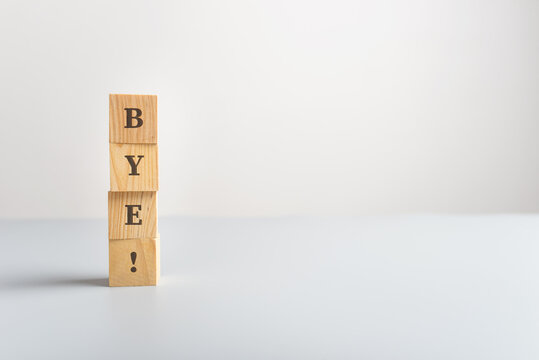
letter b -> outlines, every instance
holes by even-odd
[[[123,108],[126,112],[126,126],[123,128],[137,128],[142,126],[143,125],[143,121],[141,117],[142,113],[142,110],[137,108]],[[133,120],[136,120],[136,125],[133,124]],[[134,110],[135,114],[132,114]]]

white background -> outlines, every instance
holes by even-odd
[[[0,218],[105,217],[108,184],[108,93],[159,94],[160,192],[159,215],[264,216],[297,214],[336,215],[413,212],[526,212],[539,210],[539,3],[535,1],[393,1],[378,2],[334,1],[1,1],[0,5],[0,96],[1,110],[0,151],[1,155]]]

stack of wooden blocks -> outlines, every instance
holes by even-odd
[[[158,156],[157,133],[157,95],[129,95],[111,94],[109,98],[110,188],[108,196],[109,246],[109,286],[157,285],[159,278],[159,244],[160,240],[157,227]]]

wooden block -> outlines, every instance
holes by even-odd
[[[109,99],[109,143],[146,143],[157,144],[157,95],[132,95],[110,94]]]
[[[160,238],[111,240],[109,240],[109,286],[140,286],[157,285],[160,273]]]
[[[110,191],[108,196],[109,230],[109,239],[129,239],[152,238],[157,237],[157,193],[154,191],[128,192],[114,192]]]
[[[158,191],[158,145],[152,144],[110,144],[110,187],[111,191]]]

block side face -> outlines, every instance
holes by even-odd
[[[157,144],[157,95],[136,95],[110,94],[109,99],[109,143],[127,143],[134,144],[138,143]]]
[[[157,193],[153,191],[127,192],[114,192],[110,191],[108,197],[108,207],[109,239],[126,239],[155,238],[157,235]]]
[[[157,145],[153,144],[110,144],[110,191],[156,191],[159,189],[158,178],[158,152]]]
[[[109,286],[115,287],[118,286],[148,286],[157,285],[158,273],[158,239],[128,239],[126,240],[109,240]]]
[[[155,276],[156,285],[159,283],[160,279],[160,269],[161,271],[160,262],[160,237],[158,234],[158,236],[155,241],[156,241],[156,278]]]

